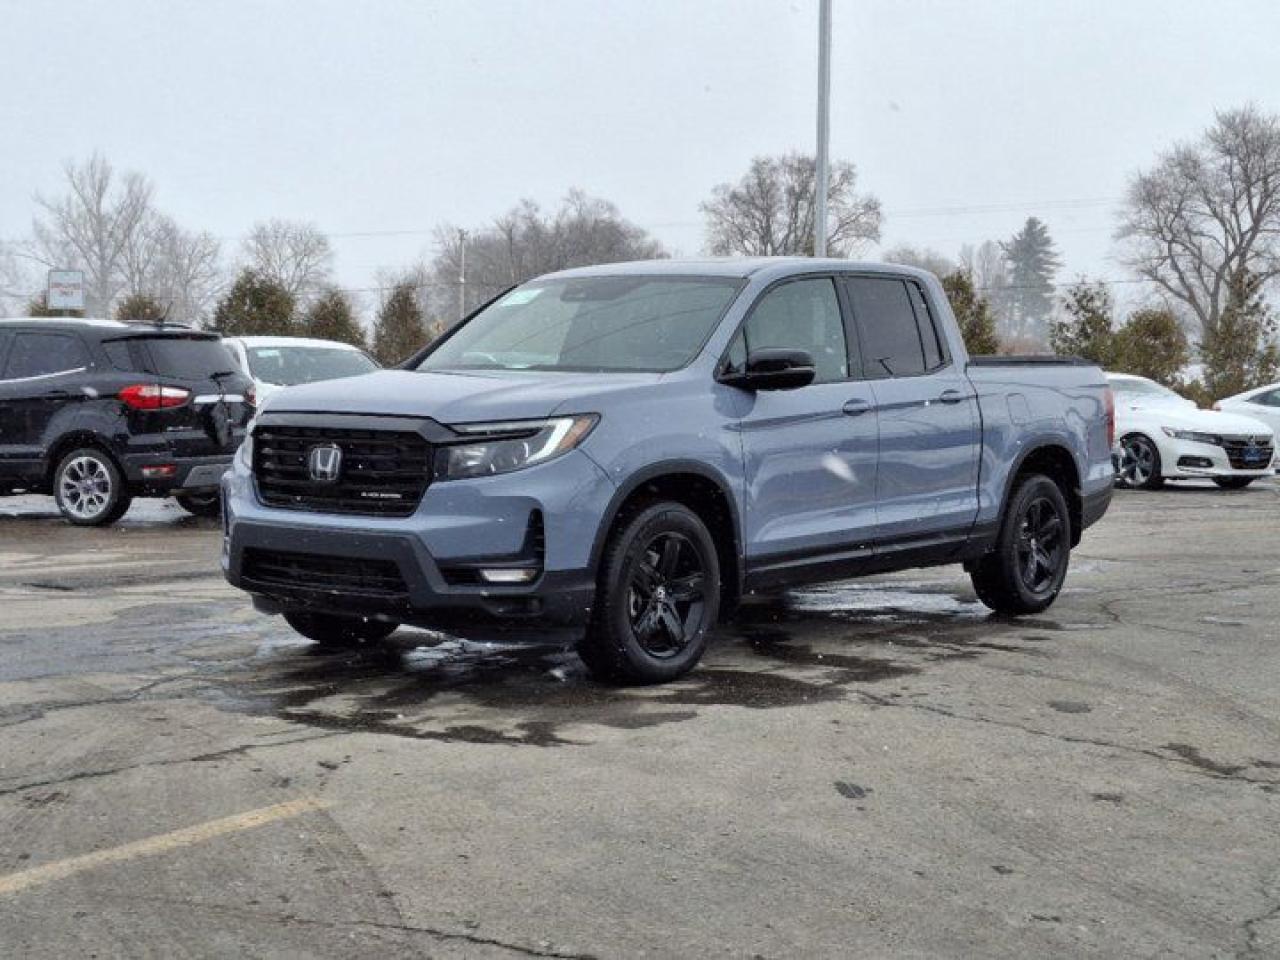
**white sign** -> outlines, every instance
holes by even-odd
[[[48,276],[47,307],[53,310],[83,310],[85,306],[84,287],[84,275],[82,271],[68,270],[50,270]]]

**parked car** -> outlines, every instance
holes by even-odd
[[[174,326],[136,325],[103,320],[0,319],[0,495],[24,492],[51,493],[65,518],[76,525],[106,525],[122,517],[135,496],[175,497],[186,510],[198,515],[216,515],[219,506],[218,485],[241,439],[252,408],[252,381],[242,373],[217,335]]]
[[[1118,448],[1117,483],[1122,486],[1149,490],[1159,488],[1166,480],[1209,479],[1226,489],[1242,489],[1260,477],[1270,475],[1274,452],[1273,430],[1260,420],[1233,413],[1201,410],[1196,404],[1150,379],[1108,372],[1107,378],[1115,393]]]
[[[963,562],[983,603],[1009,615],[1039,612],[1053,603],[1066,577],[1070,549],[1107,508],[1112,492],[1110,391],[1100,369],[1078,360],[968,357],[944,291],[932,275],[908,268],[812,258],[618,264],[565,271],[524,283],[482,309],[398,370],[282,391],[268,400],[225,482],[225,575],[265,612],[282,614],[297,631],[323,644],[341,645],[382,639],[403,623],[432,626],[456,613],[587,626],[579,651],[595,676],[652,683],[681,676],[701,658],[710,626],[745,593],[917,566]]]
[[[313,338],[250,336],[229,338],[224,341],[243,370],[253,378],[257,397],[261,400],[283,387],[360,375],[380,369],[380,365],[363,351],[351,345],[339,342]]]
[[[1213,406],[1214,410],[1247,416],[1265,423],[1275,433],[1280,432],[1280,383],[1274,383],[1216,401]]]

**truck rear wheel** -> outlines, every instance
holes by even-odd
[[[670,681],[684,675],[698,663],[707,645],[709,631],[717,617],[721,587],[716,547],[704,523],[693,511],[675,502],[658,502],[635,513],[612,533],[604,554],[592,622],[578,650],[581,657],[597,680],[638,684]]]
[[[1062,491],[1052,479],[1040,474],[1029,474],[1020,480],[1012,493],[994,550],[970,569],[971,579],[979,599],[996,612],[1015,615],[1037,613],[1049,607],[1060,591],[1068,569],[1071,540],[1070,514]]]
[[[348,647],[380,641],[391,635],[398,627],[398,623],[362,617],[298,611],[284,614],[285,619],[295,631],[325,647]]]

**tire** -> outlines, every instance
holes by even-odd
[[[296,632],[324,647],[343,648],[378,642],[388,637],[399,627],[399,623],[363,617],[298,611],[284,614],[285,619]]]
[[[685,506],[672,502],[657,502],[637,511],[619,523],[610,537],[603,555],[591,625],[579,646],[579,654],[595,678],[608,682],[635,684],[660,683],[676,679],[691,670],[700,660],[707,646],[709,630],[717,619],[721,589],[720,569],[715,544],[704,522]]]
[[[997,613],[1013,615],[1038,613],[1049,607],[1059,594],[1068,569],[1072,533],[1070,514],[1062,491],[1054,481],[1042,474],[1030,474],[1020,480],[1011,495],[994,551],[983,558],[971,570],[971,580],[979,599]]]
[[[1120,440],[1122,450],[1120,468],[1117,474],[1117,484],[1122,487],[1132,489],[1155,490],[1164,486],[1160,453],[1154,442],[1143,434],[1128,434]]]
[[[62,458],[55,470],[53,480],[53,492],[60,512],[70,523],[80,526],[105,526],[116,522],[127,512],[132,498],[126,487],[123,475],[111,457],[99,448],[84,447],[73,450]]]
[[[189,513],[198,517],[217,518],[221,512],[221,502],[219,494],[215,492],[208,494],[194,494],[177,496],[174,498],[180,507]]]
[[[1253,477],[1215,477],[1213,482],[1221,488],[1234,490],[1247,488],[1257,478]]]

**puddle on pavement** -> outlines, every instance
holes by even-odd
[[[979,604],[924,585],[852,583],[794,592],[775,598],[749,598],[733,621],[722,626],[701,666],[677,683],[620,689],[592,682],[567,637],[552,643],[531,643],[534,637],[513,635],[510,642],[471,642],[441,633],[403,629],[386,643],[347,651],[327,651],[294,637],[281,621],[274,619],[254,658],[213,682],[206,695],[222,709],[271,716],[320,729],[377,733],[422,740],[550,747],[590,742],[589,727],[632,730],[693,720],[704,707],[776,709],[843,700],[858,686],[907,679],[944,661],[969,659],[997,652],[1046,656],[1034,643],[1048,638],[1021,636],[1016,631],[1056,629],[1055,622],[1036,618],[1014,622],[991,617]]]

